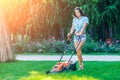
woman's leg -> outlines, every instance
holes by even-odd
[[[78,59],[80,66],[81,69],[83,69],[83,64],[82,53],[81,49],[84,44],[84,42],[86,41],[82,40],[79,42],[74,42],[75,47],[77,47],[76,51],[77,53]],[[78,45],[79,45],[79,46],[78,47]]]

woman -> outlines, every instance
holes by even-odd
[[[85,16],[85,15],[79,7],[76,7],[74,10],[74,15],[75,17],[73,19],[72,26],[70,32],[69,34],[68,32],[68,36],[72,35],[74,31],[74,43],[75,49],[77,46],[76,53],[77,51],[78,60],[80,65],[79,68],[80,66],[79,70],[83,70],[84,69],[82,57],[82,53],[81,49],[84,44],[86,40],[86,28],[89,22],[88,17]]]

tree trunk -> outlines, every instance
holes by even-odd
[[[109,38],[109,33],[108,35],[109,31],[107,23],[104,23],[105,27],[105,40]]]
[[[111,26],[110,28],[109,26],[109,38],[112,38],[113,32],[111,31],[113,31]]]
[[[116,30],[117,32],[116,28],[115,24],[113,28],[114,28],[114,37],[116,40],[117,36],[116,38],[117,33]]]
[[[9,37],[7,29],[7,25],[5,21],[4,15],[0,10],[0,62],[10,61],[14,59],[14,56],[11,43],[10,41],[10,37]]]
[[[90,30],[90,36],[93,40],[94,39],[94,35],[95,37],[94,33],[95,35],[94,30],[94,26],[92,24],[89,30]]]
[[[65,28],[61,27],[60,32],[61,36],[61,40],[64,40],[64,29]]]

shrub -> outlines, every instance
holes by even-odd
[[[38,46],[40,51],[41,49],[43,53],[62,53],[64,51],[65,43],[66,42],[60,41],[55,41],[45,40],[39,44],[42,44]]]
[[[30,40],[25,37],[23,37],[23,39],[18,38],[21,36],[17,36],[16,38],[16,42],[14,44],[14,49],[16,53],[32,52],[33,54],[33,52],[38,53],[61,53],[65,50],[66,50],[66,53],[72,53],[70,52],[74,51],[74,43],[72,42],[70,43],[72,44],[66,45],[65,41],[48,40],[40,41],[30,41],[30,42],[28,41]],[[83,53],[88,53],[86,54],[94,52],[99,52],[114,53],[120,53],[120,46],[119,44],[115,45],[113,45],[109,46],[109,45],[105,43],[101,44],[98,42],[96,42],[93,40],[88,36],[87,42],[86,40],[84,47],[83,45],[82,49]],[[68,49],[64,49],[66,48],[67,45],[67,48]]]
[[[13,43],[14,51],[18,53],[24,52],[26,49],[27,44],[28,46],[29,41],[28,37],[26,35],[22,37],[22,36],[18,34],[15,38],[16,42],[15,40],[15,43]]]
[[[84,53],[89,53],[94,52],[94,48],[95,48],[97,44],[93,41],[89,42],[86,42],[82,49]]]

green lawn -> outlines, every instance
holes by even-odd
[[[71,71],[58,74],[46,75],[45,72],[46,70],[50,70],[52,67],[56,62],[54,61],[13,61],[15,62],[0,63],[0,80],[120,80],[120,62],[90,62],[92,61],[88,62],[84,62],[85,69],[82,71]],[[77,66],[78,68],[78,65]]]

